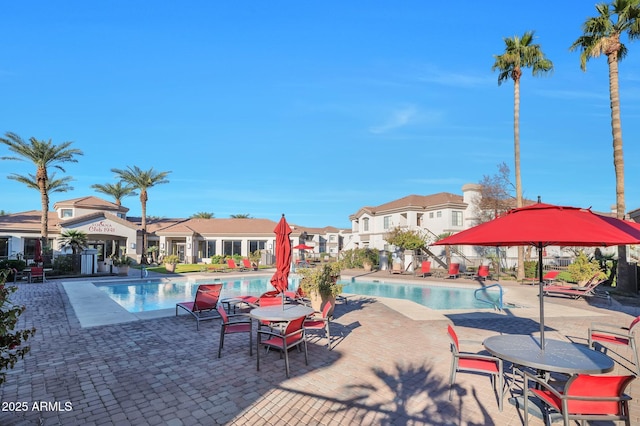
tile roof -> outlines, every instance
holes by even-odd
[[[413,194],[374,207],[364,207],[359,210],[359,212],[367,212],[374,215],[398,210],[417,209],[421,209],[436,208],[448,204],[464,204],[463,196],[445,192],[428,195],[417,195]]]
[[[277,223],[268,219],[247,218],[243,219],[235,218],[226,218],[222,219],[216,218],[207,219],[201,218],[191,218],[168,226],[157,230],[155,234],[160,235],[192,233],[197,233],[201,235],[240,234],[250,234],[254,235],[263,234],[273,236]]]
[[[73,199],[56,202],[53,206],[53,210],[57,210],[61,208],[69,206],[79,208],[93,209],[112,210],[123,212],[129,211],[130,209],[105,200],[101,198],[93,196],[87,196]]]
[[[5,215],[0,216],[0,229],[7,230],[23,230],[27,232],[32,231],[40,231],[41,221],[41,210],[32,210],[29,211]],[[50,230],[56,228],[60,221],[56,212],[48,211],[48,226]]]

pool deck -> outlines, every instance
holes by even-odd
[[[434,311],[411,301],[353,296],[337,305],[332,328],[334,350],[327,351],[324,340],[310,334],[309,365],[304,365],[304,356],[296,351],[290,352],[291,378],[285,378],[283,360],[273,351],[261,358],[261,370],[256,372],[255,353],[249,357],[246,335],[228,335],[221,359],[217,359],[219,321],[202,322],[199,333],[192,318],[169,309],[149,314],[130,314],[85,280],[52,280],[42,284],[20,284],[11,299],[28,307],[20,319],[19,328],[35,326],[38,334],[30,341],[31,352],[10,371],[0,389],[0,402],[26,402],[27,411],[0,410],[0,425],[247,425],[306,424],[321,425],[371,424],[416,425],[522,425],[521,411],[507,403],[500,413],[488,377],[459,373],[451,402],[448,398],[448,377],[451,358],[445,324],[454,323],[464,348],[474,351],[482,349],[478,342],[498,333],[539,334],[537,287],[504,282],[505,301],[520,306],[509,310]],[[545,297],[546,337],[585,344],[587,328],[592,320],[628,324],[640,309],[601,299],[579,300]],[[397,282],[418,281],[436,285],[478,286],[470,279],[440,280],[375,272],[366,277]],[[616,363],[614,374],[629,374],[631,352],[625,348],[609,353]],[[640,424],[640,383],[630,386],[632,424]],[[543,425],[542,421],[532,416],[530,425]],[[230,274],[206,274],[211,277],[230,278]],[[38,412],[33,404],[50,403]],[[71,409],[65,410],[65,402],[71,402]],[[363,272],[352,271],[353,277]]]

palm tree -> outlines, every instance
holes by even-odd
[[[141,222],[142,232],[141,263],[146,264],[146,204],[148,200],[148,188],[161,184],[170,183],[166,178],[170,171],[159,172],[155,171],[152,166],[149,170],[142,170],[137,166],[127,166],[126,170],[114,168],[110,170],[119,176],[120,180],[130,185],[141,192],[139,196],[141,203]]]
[[[86,233],[82,231],[76,230],[66,230],[61,233],[61,236],[58,241],[60,248],[67,247],[71,247],[73,254],[76,254],[81,251],[87,247],[88,238]]]
[[[190,217],[193,218],[197,218],[210,219],[214,217],[214,213],[210,212],[197,212]]]
[[[55,145],[50,141],[40,141],[33,137],[27,142],[15,133],[7,132],[4,138],[0,138],[0,142],[7,145],[8,149],[17,155],[17,157],[2,157],[3,160],[31,161],[36,167],[36,174],[27,176],[12,174],[8,178],[24,183],[31,188],[37,188],[41,196],[41,246],[46,247],[48,235],[49,192],[63,192],[73,189],[68,184],[70,177],[55,180],[52,172],[51,179],[48,174],[49,167],[53,167],[65,172],[60,163],[77,162],[76,156],[84,154],[81,150],[70,147],[73,142],[68,141]],[[55,190],[51,191],[52,186]]]
[[[249,215],[251,214],[234,214],[230,215],[230,218],[243,219],[249,219],[253,218]]]
[[[617,218],[623,219],[625,215],[624,160],[619,91],[618,64],[627,54],[627,48],[621,41],[621,36],[626,33],[630,41],[640,36],[640,0],[615,0],[610,4],[602,3],[595,5],[599,16],[587,18],[583,26],[583,34],[570,47],[570,51],[581,50],[580,61],[582,71],[586,71],[586,64],[589,59],[606,55],[609,69],[609,88],[611,115],[611,123],[613,142],[613,155],[616,180],[616,204]],[[626,246],[618,246],[618,282],[623,288],[631,284],[627,274],[627,259]]]
[[[130,185],[123,185],[122,182],[118,182],[115,184],[94,184],[90,187],[96,190],[96,191],[113,197],[116,205],[121,206],[121,201],[123,197],[129,196],[133,196],[138,195],[135,191],[134,187]]]
[[[510,79],[514,80],[514,149],[515,165],[516,207],[523,207],[523,202],[520,162],[520,133],[519,129],[520,103],[520,81],[522,74],[522,68],[531,68],[533,76],[536,76],[553,71],[553,63],[545,57],[539,44],[534,44],[534,31],[527,31],[522,37],[514,36],[510,38],[503,38],[506,46],[504,54],[494,55],[495,61],[491,71],[499,70],[498,85]],[[518,263],[517,278],[521,280],[524,275],[524,254],[523,247],[518,247]]]

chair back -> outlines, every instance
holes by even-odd
[[[232,269],[236,269],[237,267],[236,263],[235,263],[234,259],[230,258],[228,260],[227,258],[227,263],[228,267]]]
[[[193,311],[207,310],[211,310],[216,309],[219,299],[222,287],[222,283],[218,284],[203,284],[198,286],[196,293],[193,309]]]
[[[217,312],[220,314],[223,324],[228,324],[228,316],[223,306],[222,305],[218,305],[217,308]]]
[[[449,267],[449,275],[457,275],[459,274],[460,264],[458,263],[451,263]]]
[[[324,306],[322,310],[322,318],[328,318],[332,307],[331,303],[328,301],[327,301]]]
[[[282,304],[282,299],[278,297],[267,297],[261,296],[258,301],[258,305],[261,307],[271,306],[280,305]]]
[[[31,276],[34,277],[39,277],[43,276],[44,267],[31,267]]]
[[[614,400],[622,397],[626,388],[635,377],[635,375],[619,376],[594,376],[586,374],[579,374],[572,377],[566,384],[564,394],[568,400],[567,407],[569,414],[612,415],[623,415],[622,409],[622,405],[619,400]],[[584,400],[572,399],[582,397],[588,398],[591,400]]]
[[[304,330],[303,326],[306,316],[303,316],[290,321],[287,325],[285,329],[284,334],[286,336],[286,340],[287,346],[295,342],[304,336]]]
[[[430,272],[431,262],[429,261],[423,261],[421,265],[421,273],[426,274]]]
[[[253,267],[249,259],[245,258],[242,259],[244,267],[248,269],[253,269]]]
[[[448,333],[450,338],[452,342],[451,347],[451,349],[456,355],[459,351],[459,341],[457,335],[457,334],[451,325],[448,325]]]
[[[488,277],[489,275],[489,265],[480,265],[478,268],[478,274],[477,272],[478,277]]]

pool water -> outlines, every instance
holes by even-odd
[[[94,283],[97,287],[128,311],[132,313],[174,308],[176,303],[194,300],[196,289],[199,284],[212,284],[212,279],[188,279],[182,280],[151,279],[126,282],[120,281],[109,283]],[[415,284],[355,281],[340,281],[344,286],[343,293],[377,297],[383,297],[410,300],[435,310],[468,309],[493,309],[489,304],[478,301],[474,296],[475,286],[471,288],[431,286],[420,283]],[[245,278],[216,279],[213,283],[223,283],[221,298],[233,297],[243,295],[259,295],[274,288],[270,284],[270,276],[254,276]],[[483,299],[498,302],[499,291],[489,290],[482,295]],[[294,292],[298,286],[298,277],[292,276],[289,280],[289,288]]]

